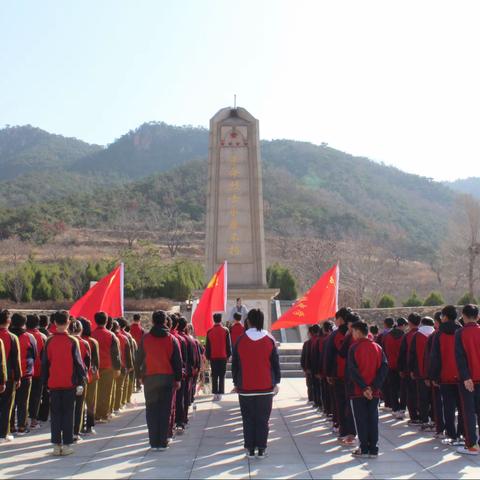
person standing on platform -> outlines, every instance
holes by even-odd
[[[32,377],[32,382],[28,408],[30,421],[30,430],[41,427],[38,420],[40,406],[43,394],[43,386],[41,376],[41,359],[43,350],[47,337],[39,331],[40,317],[34,313],[27,316],[26,326],[28,333],[34,337],[36,342],[37,354],[35,359],[33,376]]]
[[[421,425],[422,423],[419,417],[418,406],[418,398],[416,384],[412,377],[412,373],[409,368],[410,349],[413,338],[417,332],[421,321],[421,316],[417,313],[411,313],[408,317],[408,331],[402,339],[398,360],[398,365],[401,377],[405,383],[406,389],[406,397],[407,407],[410,419],[408,422],[409,425]]]
[[[182,375],[182,361],[178,342],[170,332],[167,323],[167,314],[163,311],[155,311],[152,317],[153,326],[149,332],[143,336],[140,342],[137,358],[137,369],[140,373],[140,381],[143,382],[146,407],[146,416],[150,445],[153,451],[164,451],[168,446],[169,424],[171,416],[173,393],[181,387]]]
[[[366,322],[358,321],[352,324],[352,334],[354,342],[348,352],[347,368],[349,373],[348,390],[360,445],[360,447],[352,452],[352,456],[376,458],[378,454],[378,407],[381,387],[387,374],[388,363],[382,349],[379,345],[368,338],[369,331]]]
[[[245,329],[242,323],[242,315],[239,313],[235,312],[233,316],[234,323],[232,324],[230,328],[230,332],[232,347],[234,346],[240,336],[241,336],[245,333]]]
[[[231,345],[230,334],[227,328],[223,327],[222,322],[222,316],[219,312],[213,315],[214,326],[207,332],[206,341],[206,358],[210,361],[212,376],[212,385],[213,401],[220,401],[224,392],[224,388],[227,363],[232,354]]]
[[[12,320],[9,331],[18,337],[22,370],[22,376],[20,386],[16,392],[13,410],[10,421],[10,427],[12,432],[16,432],[17,436],[22,436],[30,431],[27,427],[28,407],[35,362],[37,355],[36,339],[26,331],[26,317],[18,313],[12,314]],[[15,417],[17,421],[15,426]]]
[[[141,324],[141,316],[138,314],[134,314],[132,322],[130,325],[130,333],[135,341],[138,348],[145,331]],[[136,373],[136,384],[135,393],[139,393],[141,386],[138,376],[138,372],[134,372]]]
[[[83,432],[88,435],[92,435],[96,434],[95,428],[95,417],[97,397],[99,374],[99,369],[100,365],[99,360],[99,344],[95,339],[91,337],[91,322],[83,317],[79,319],[82,325],[82,338],[87,341],[90,347],[91,355],[91,363],[89,371],[87,373],[87,388],[85,400],[86,416],[86,424]]]
[[[248,310],[246,306],[242,304],[242,300],[241,298],[237,298],[236,300],[236,304],[234,305],[230,311],[229,316],[227,320],[230,322],[233,322],[235,313],[237,313],[241,315],[241,320],[242,324],[244,323],[246,319],[248,314]]]
[[[112,397],[114,393],[114,382],[119,377],[121,368],[119,345],[118,340],[114,334],[106,328],[108,318],[105,312],[97,312],[95,315],[95,320],[97,327],[92,333],[92,337],[99,343],[100,369],[100,377],[98,382],[96,420],[99,423],[104,423],[108,420],[111,413]]]
[[[77,340],[83,365],[86,371],[86,377],[84,383],[81,385],[83,390],[81,395],[76,395],[75,399],[74,422],[74,432],[73,436],[74,442],[78,442],[80,438],[80,432],[83,428],[84,424],[85,404],[88,385],[88,379],[91,374],[91,351],[89,342],[82,338],[83,327],[81,322],[73,318],[70,322],[69,329],[69,333]]]
[[[51,441],[54,446],[53,454],[66,456],[75,452],[72,447],[73,441],[75,398],[83,394],[83,387],[86,377],[86,371],[81,358],[80,348],[77,339],[68,335],[69,315],[67,311],[59,311],[54,314],[55,332],[46,342],[42,359],[42,376],[44,383],[50,391],[51,411]]]
[[[10,431],[10,423],[16,391],[20,386],[22,374],[20,355],[20,346],[17,336],[8,331],[11,321],[10,313],[7,309],[0,311],[0,340],[2,340],[5,352],[7,373],[7,378],[4,391],[0,395],[0,444],[9,441],[14,441]]]
[[[457,330],[461,328],[460,324],[456,323],[457,313],[455,306],[447,306],[441,309],[439,331],[434,337],[431,349],[430,360],[429,376],[435,387],[439,388],[442,401],[443,409],[444,428],[447,436],[443,443],[454,446],[462,446],[463,442],[460,439],[463,433],[463,421],[459,389],[459,378],[455,354],[455,335]],[[458,423],[455,415],[458,410]]]
[[[244,442],[247,458],[254,458],[256,452],[259,459],[265,458],[269,431],[269,421],[272,409],[273,398],[278,392],[278,385],[281,380],[280,366],[278,352],[275,341],[263,328],[264,324],[264,316],[261,310],[255,309],[248,312],[248,320],[249,328],[243,336],[239,339],[234,348],[232,360],[232,373],[235,390],[238,394],[243,423]]]
[[[462,311],[462,315],[464,323],[464,327],[456,331],[455,336],[455,351],[456,363],[460,379],[459,387],[460,391],[460,396],[463,408],[465,429],[464,433],[465,439],[465,445],[457,449],[458,453],[470,455],[480,455],[479,439],[477,428],[480,418],[480,341],[479,310],[477,305],[465,305]]]

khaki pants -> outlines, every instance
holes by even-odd
[[[125,385],[126,379],[126,374],[122,372],[118,378],[116,378],[115,383],[115,397],[113,405],[113,409],[114,411],[118,411],[122,405],[122,400],[124,396]]]
[[[111,407],[113,406],[114,392],[114,386],[115,382],[114,377],[114,370],[110,368],[108,369],[100,369],[100,377],[98,381],[97,402],[97,406],[95,416],[95,420],[103,419],[107,419],[111,411]]]
[[[87,387],[86,400],[87,420],[87,426],[86,424],[87,429],[92,428],[95,424],[95,416],[97,400],[98,380],[94,379]]]

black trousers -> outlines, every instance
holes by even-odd
[[[32,380],[30,395],[28,411],[29,413],[29,417],[33,420],[38,420],[39,415],[39,411],[43,393],[43,383],[41,377],[33,377]]]
[[[321,391],[322,404],[324,413],[328,415],[332,413],[332,404],[329,385],[326,379],[324,378],[323,377],[320,381]]]
[[[405,409],[405,403],[402,409],[401,400],[401,378],[398,371],[389,369],[387,375],[389,387],[387,393],[389,396],[389,404],[393,412],[397,412]]]
[[[149,440],[151,448],[162,448],[167,446],[167,440],[169,428],[170,413],[171,413],[174,382],[173,376],[171,376],[171,380],[167,382],[155,375],[144,377],[144,393],[146,405],[146,418],[149,435]]]
[[[478,444],[479,438],[477,434],[477,424],[480,424],[480,384],[475,384],[474,388],[474,392],[467,391],[463,383],[459,383],[459,388],[461,405],[464,421],[464,429],[465,443],[467,447],[472,447]]]
[[[272,409],[273,399],[273,395],[257,395],[251,396],[239,395],[239,400],[243,423],[244,445],[246,449],[263,449],[267,448],[267,443],[269,431],[269,421]]]
[[[378,399],[369,400],[363,397],[351,399],[351,405],[354,415],[356,427],[360,444],[360,449],[363,454],[378,454]]]
[[[426,382],[422,379],[415,380],[417,391],[417,408],[419,419],[424,423],[428,423],[431,416],[431,405],[432,401],[431,394],[431,389],[424,383]]]
[[[185,426],[185,391],[187,387],[186,384],[186,380],[182,378],[180,389],[176,391],[175,402],[175,422],[177,426]]]
[[[339,436],[342,437],[349,435],[355,435],[355,427],[351,409],[347,399],[345,383],[343,379],[335,379],[334,388],[335,401],[337,414],[337,419],[339,427]]]
[[[382,396],[384,401],[385,407],[392,408],[391,401],[390,387],[388,374],[383,384],[382,389]]]
[[[30,391],[31,391],[32,379],[31,377],[25,377],[21,379],[21,384],[16,392],[14,406],[10,421],[11,429],[14,430],[15,422],[15,416],[17,420],[17,428],[22,429],[26,428],[26,422],[28,414],[28,410]]]
[[[320,383],[320,379],[313,376],[312,380],[313,386],[313,397],[314,405],[317,407],[322,407],[321,390]]]
[[[419,420],[418,404],[417,385],[415,380],[414,380],[409,376],[404,379],[406,385],[407,403],[407,407],[409,415],[411,420]]]
[[[442,399],[441,391],[440,387],[432,387],[432,402],[433,414],[436,427],[436,433],[443,433],[445,429],[444,410]]]
[[[224,388],[226,371],[227,361],[228,360],[224,359],[219,360],[210,360],[211,365],[212,377],[212,394],[224,394]]]
[[[4,392],[0,396],[0,439],[4,439],[10,432],[10,420],[12,412],[15,399],[15,392],[14,383],[11,379],[6,382],[6,388]]]
[[[50,390],[51,420],[51,443],[59,445],[71,445],[73,442],[74,416],[75,406],[75,388],[71,389],[65,390]]]
[[[47,388],[43,388],[41,402],[38,415],[38,420],[45,422],[48,420],[50,408],[50,397],[49,392]]]
[[[308,401],[313,403],[314,399],[313,380],[313,375],[312,377],[311,373],[305,373],[305,375],[307,390]]]
[[[445,428],[447,436],[452,439],[456,439],[463,435],[463,418],[460,406],[460,399],[459,388],[457,384],[441,384],[440,389],[443,406],[443,412],[445,423]],[[458,409],[458,425],[456,421],[456,412]]]

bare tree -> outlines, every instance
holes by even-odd
[[[18,236],[13,236],[3,241],[0,244],[0,260],[3,256],[3,259],[6,263],[8,267],[13,268],[17,268],[21,261],[25,260],[30,254],[32,250],[31,245],[27,242],[22,241]]]
[[[193,223],[186,214],[180,210],[175,201],[166,201],[162,210],[155,206],[152,207],[150,215],[150,225],[160,242],[166,245],[172,258],[176,256],[180,248],[190,244],[190,239],[194,231]]]
[[[464,232],[464,239],[468,261],[468,270],[467,274],[468,282],[468,292],[471,298],[474,296],[475,284],[479,279],[475,274],[475,268],[477,259],[480,255],[480,202],[470,195],[463,195],[460,201],[461,208],[462,208],[465,221]]]
[[[121,204],[120,209],[115,218],[114,224],[114,228],[127,242],[129,249],[132,249],[135,243],[140,237],[142,231],[144,230],[145,226],[141,216],[139,200],[133,199],[125,199]]]

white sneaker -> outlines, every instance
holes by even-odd
[[[456,451],[461,454],[475,456],[480,454],[480,450],[478,446],[471,447],[461,446],[463,447],[458,447]]]
[[[219,402],[220,401],[222,400],[222,395],[220,394],[216,397],[219,397],[217,398]]]
[[[62,449],[61,445],[55,444],[53,448],[53,450],[52,454],[55,456],[61,456],[62,454]]]
[[[71,445],[64,445],[61,450],[61,455],[64,456],[70,455],[74,453],[74,450]]]

